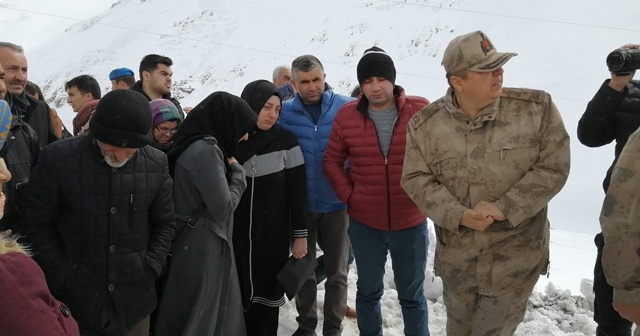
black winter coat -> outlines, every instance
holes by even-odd
[[[171,101],[176,107],[183,118],[183,120],[185,116],[180,103],[179,102],[176,98],[172,97],[170,93],[162,95],[162,99],[166,99]],[[133,86],[129,89],[140,93],[148,100],[151,101],[152,99],[143,91],[142,87],[142,83],[139,79]]]
[[[31,126],[38,136],[38,141],[41,147],[43,147],[57,140],[58,139],[54,132],[52,120],[50,112],[50,108],[45,102],[35,99],[23,92],[22,94],[15,96],[16,95],[7,94],[7,99],[10,103],[13,115],[19,117],[30,126]]]
[[[630,135],[636,131],[640,125],[640,81],[631,81],[621,93],[607,86],[610,80],[606,80],[587,106],[586,110],[580,120],[578,126],[578,138],[581,143],[589,147],[598,147],[606,145],[615,140],[615,158],[607,173],[602,186],[606,192],[609,186],[612,170],[618,158]]]
[[[21,212],[25,188],[29,179],[31,171],[37,162],[41,148],[38,142],[38,137],[34,130],[20,119],[14,117],[6,144],[0,153],[0,156],[5,159],[8,169],[12,176],[11,180],[3,185],[3,190],[7,198],[4,210],[4,215],[0,221],[0,225],[5,229],[12,229],[14,233],[23,234],[24,222]]]
[[[289,257],[290,243],[292,238],[303,238],[308,236],[305,213],[306,195],[306,181],[303,154],[295,138],[289,131],[275,125],[267,132],[260,131],[250,135],[248,140],[239,143],[236,157],[243,165],[246,171],[247,187],[235,212],[234,221],[233,242],[244,307],[249,308],[253,302],[272,307],[278,307],[284,304],[284,291],[277,281],[276,276],[286,263]]]
[[[32,244],[35,259],[44,271],[51,292],[69,307],[81,327],[90,330],[101,330],[101,308],[105,300],[113,299],[118,317],[118,326],[121,331],[128,329],[153,311],[157,303],[155,281],[162,269],[174,234],[175,216],[172,195],[172,181],[169,177],[167,155],[149,146],[143,147],[121,168],[112,168],[106,164],[93,136],[85,135],[58,141],[45,148],[41,153],[38,163],[34,169],[27,190],[24,212],[28,227],[27,233]]]

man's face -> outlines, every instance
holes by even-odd
[[[384,110],[390,108],[395,102],[394,96],[393,94],[394,84],[383,77],[371,77],[362,82],[361,89],[369,103],[369,109],[374,110]]]
[[[163,64],[158,64],[157,68],[151,73],[147,72],[143,72],[143,75],[148,84],[148,86],[151,90],[159,95],[169,94],[172,84],[172,77],[173,73],[170,67]]]
[[[481,104],[486,102],[487,106],[500,97],[502,92],[503,75],[504,71],[501,67],[491,72],[476,72],[468,71],[467,74],[466,79],[461,79],[460,83],[464,91],[458,94],[463,94],[466,98]]]
[[[160,144],[166,144],[173,140],[174,136],[178,129],[178,121],[174,120],[170,121],[165,121],[159,124],[153,128],[153,136],[155,141]]]
[[[287,83],[291,83],[292,81],[292,75],[291,70],[287,69],[281,69],[279,73],[277,78],[274,79],[274,86],[279,87]]]
[[[304,103],[308,105],[320,102],[324,91],[326,75],[320,67],[316,67],[308,72],[296,71],[293,81],[293,85],[300,95]]]
[[[26,57],[22,54],[5,47],[1,47],[0,50],[0,63],[3,67],[5,72],[5,82],[7,90],[11,93],[17,95],[21,94],[24,90],[28,81],[27,70],[28,72],[28,67]]]
[[[83,93],[78,90],[76,86],[71,86],[67,91],[68,96],[67,99],[67,103],[70,104],[74,112],[78,112],[85,104],[93,99],[92,93]]]
[[[112,90],[123,89],[129,89],[129,87],[124,81],[116,79],[111,81],[112,86],[111,88]]]
[[[270,97],[261,110],[258,116],[257,123],[257,127],[262,130],[267,130],[271,129],[276,122],[279,116],[281,108],[281,103],[279,98],[275,95]]]
[[[119,147],[111,145],[98,141],[98,145],[106,163],[110,166],[114,168],[119,168],[125,165],[135,154],[139,150],[136,148],[127,148]]]
[[[5,84],[5,72],[1,64],[0,65],[0,99],[5,99],[7,88]]]

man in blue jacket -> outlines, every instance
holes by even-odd
[[[334,93],[331,87],[325,83],[326,75],[322,64],[314,55],[303,55],[295,59],[292,63],[293,84],[297,92],[293,98],[284,102],[282,108],[279,120],[281,126],[294,134],[303,152],[306,168],[308,237],[309,251],[315,259],[316,241],[324,251],[324,263],[327,276],[325,287],[324,316],[323,335],[341,335],[341,324],[345,314],[347,294],[347,259],[349,251],[348,224],[346,205],[339,200],[323,172],[323,158],[332,128],[333,121],[339,108],[354,99]],[[296,296],[296,307],[299,315],[297,319],[299,326],[293,336],[314,336],[318,320],[316,305],[317,284],[313,272]]]

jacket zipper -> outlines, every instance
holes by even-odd
[[[253,213],[254,192],[255,188],[256,162],[257,155],[254,155],[251,159],[252,166],[251,171],[252,184],[251,188],[250,203],[250,212],[249,235],[249,269],[250,291],[250,303],[254,296],[254,291],[252,271],[252,235]]]
[[[388,160],[388,154],[391,150],[391,146],[395,132],[399,117],[400,112],[398,109],[397,113],[396,118],[393,125],[387,155],[384,155],[380,144],[380,140],[375,123],[372,119],[371,121],[373,124],[375,133],[378,140],[378,146],[382,155],[383,155],[385,168],[386,185],[387,197],[388,222],[388,230],[391,231],[392,227],[391,217],[390,190],[389,186],[390,182],[389,183]]]

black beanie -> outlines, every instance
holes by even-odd
[[[395,85],[396,71],[393,61],[389,55],[382,49],[374,46],[365,51],[357,66],[357,78],[361,86],[363,82],[371,77],[382,77],[388,80]]]
[[[97,105],[96,110],[90,121],[89,127],[89,131],[97,140],[110,145],[127,148],[141,148],[151,143],[153,138],[151,133],[152,123],[152,115],[150,105],[147,99],[141,94],[132,90],[113,90],[102,97]]]

